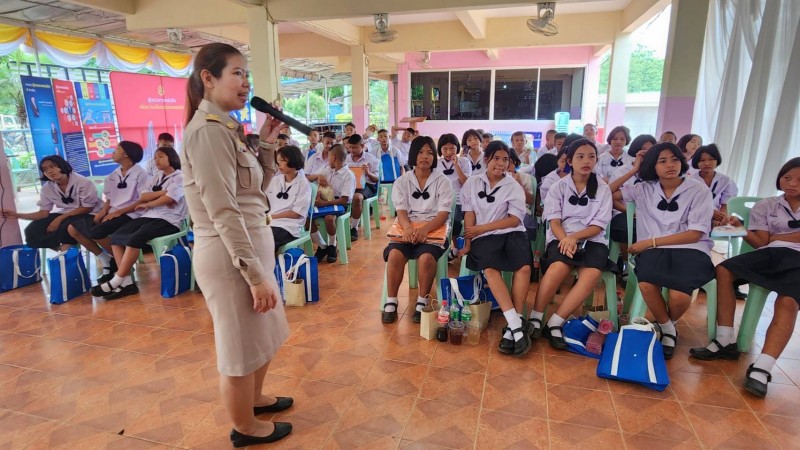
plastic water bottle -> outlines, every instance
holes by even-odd
[[[472,318],[472,313],[469,305],[470,304],[465,302],[465,303],[461,310],[461,320],[466,323],[470,322]]]
[[[454,302],[450,308],[450,319],[449,317],[450,322],[453,322],[460,321],[460,315],[459,306],[455,303]]]
[[[437,316],[437,320],[442,327],[446,327],[450,319],[450,309],[448,306],[447,301],[442,301],[442,305],[439,311]]]

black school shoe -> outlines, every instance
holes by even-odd
[[[269,413],[277,413],[289,409],[293,404],[293,398],[289,397],[277,397],[276,402],[271,405],[261,406],[254,406],[254,415],[258,416],[259,415]]]
[[[327,262],[330,263],[335,263],[337,260],[337,250],[336,246],[330,245],[329,245],[326,250],[327,250]]]
[[[747,370],[744,385],[745,390],[756,397],[765,398],[767,393],[768,385],[750,377],[751,372],[758,372],[766,374],[768,383],[772,381],[771,373],[765,370],[755,367],[752,363]]]
[[[350,229],[351,237],[351,241],[357,241],[358,239],[358,229],[356,228],[352,228]]]
[[[275,429],[270,435],[263,437],[250,436],[240,433],[234,429],[231,430],[230,437],[232,443],[235,448],[238,448],[257,445],[277,442],[290,434],[292,430],[292,424],[285,422],[274,422]]]
[[[321,262],[327,258],[328,252],[328,247],[318,247],[314,255],[318,262]]]
[[[102,282],[98,278],[98,284],[94,286],[90,289],[90,292],[93,297],[102,297],[111,294],[114,290],[113,286],[110,285],[109,280]],[[103,288],[104,287],[108,290],[104,290]],[[113,273],[112,276],[113,279]]]
[[[114,259],[112,257],[109,268],[106,270],[110,271],[97,279],[97,285],[101,285],[106,282],[110,281],[114,276],[118,268],[118,267]],[[105,272],[106,268],[104,266],[103,271]]]
[[[514,342],[513,355],[521,357],[525,355],[529,351],[532,346],[532,341],[530,336],[522,327],[512,330],[512,336],[518,332],[522,332],[522,338]]]
[[[740,352],[738,349],[738,344],[735,342],[723,347],[715,338],[711,341],[718,346],[718,351],[712,351],[705,347],[693,348],[689,351],[691,357],[701,360],[708,361],[720,359],[729,360],[738,360],[740,356]]]
[[[501,339],[499,345],[498,352],[505,354],[514,354],[515,341],[513,339],[513,333],[512,335],[512,339],[508,339],[503,337],[507,331],[511,332],[509,327],[504,327],[501,332]]]
[[[563,336],[563,329],[561,326],[556,327],[549,327],[545,328],[544,334],[548,337],[549,343],[551,347],[560,350],[568,350],[568,345],[566,341]],[[562,334],[561,336],[553,336],[551,330],[559,330]]]
[[[120,286],[116,288],[110,293],[103,296],[104,300],[114,300],[128,296],[138,294],[139,290],[135,283],[132,283],[126,286]]]
[[[665,360],[670,360],[674,355],[675,349],[677,345],[677,330],[675,335],[667,334],[662,332],[661,339],[662,343],[663,353]],[[673,346],[663,345],[663,338],[670,338],[673,342]]]

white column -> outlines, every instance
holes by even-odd
[[[621,33],[616,36],[612,49],[610,65],[606,115],[604,124],[606,133],[616,126],[623,125],[625,117],[625,105],[627,90],[632,45],[630,33]]]
[[[351,69],[352,91],[351,101],[352,121],[355,124],[357,133],[363,133],[369,122],[368,104],[369,100],[367,61],[363,46],[351,46]]]
[[[259,96],[270,102],[276,99],[280,92],[280,60],[278,42],[278,31],[277,24],[269,21],[265,7],[248,8],[248,21],[251,55],[249,66],[252,76],[255,95]]]

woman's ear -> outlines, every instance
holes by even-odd
[[[215,83],[215,79],[211,73],[207,69],[203,69],[200,73],[200,77],[202,81],[205,88],[205,89],[209,89],[213,88]]]

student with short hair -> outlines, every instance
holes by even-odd
[[[102,276],[97,279],[98,284],[108,281],[112,278],[117,268],[116,262],[113,258],[113,253],[110,235],[132,220],[141,216],[142,212],[136,210],[140,193],[150,181],[150,177],[144,168],[138,165],[143,156],[143,149],[139,144],[129,141],[120,141],[112,156],[113,161],[120,166],[105,178],[103,192],[106,200],[101,209],[94,217],[93,223],[88,238],[78,238],[79,242],[96,256],[102,266]]]
[[[559,151],[563,148],[565,148],[564,144],[567,137],[567,133],[562,132],[558,132],[554,137],[554,141],[557,151]]]
[[[494,140],[494,138],[493,134],[487,132],[483,132],[482,134],[481,132],[482,140],[482,148],[484,148],[488,146],[488,144]]]
[[[800,156],[786,162],[777,174],[776,187],[783,195],[765,198],[754,205],[750,212],[749,230],[744,240],[756,250],[725,260],[716,267],[717,289],[717,334],[708,346],[689,350],[692,357],[703,360],[737,360],[740,355],[734,330],[734,318],[736,307],[734,284],[739,277],[777,294],[772,321],[766,332],[766,336],[761,353],[746,371],[744,389],[755,397],[766,397],[768,384],[772,379],[772,369],[793,335],[800,303],[800,204]],[[743,226],[737,218],[730,218],[733,226]]]
[[[278,148],[284,147],[289,145],[289,137],[285,134],[282,133],[277,136],[277,142]]]
[[[437,161],[433,140],[426,136],[419,136],[412,141],[409,156],[409,165],[413,168],[395,182],[392,192],[392,199],[397,212],[397,220],[404,232],[402,242],[390,242],[385,249],[383,254],[387,269],[387,301],[382,312],[382,323],[391,323],[397,320],[398,291],[403,278],[406,264],[409,259],[416,259],[419,276],[419,289],[412,321],[418,324],[421,320],[421,311],[426,306],[436,278],[437,261],[447,249],[447,242],[442,246],[426,242],[429,233],[442,227],[449,221],[453,197],[453,190],[450,182],[444,174],[436,169]],[[425,224],[420,227],[415,227],[411,224]]]
[[[485,172],[486,168],[484,158],[484,153],[482,147],[482,135],[476,129],[469,129],[463,134],[461,143],[462,149],[462,155],[467,158],[471,165],[471,176],[479,175]]]
[[[603,271],[615,270],[614,264],[608,259],[609,249],[605,231],[611,219],[612,196],[609,187],[594,172],[597,161],[597,151],[594,143],[585,138],[574,142],[566,150],[567,162],[572,169],[569,174],[552,185],[544,201],[543,219],[550,224],[546,238],[547,245],[542,264],[544,275],[539,285],[534,306],[529,315],[533,337],[539,337],[545,329],[551,347],[564,351],[569,347],[563,336],[562,326],[571,313],[591,294]],[[544,309],[553,298],[561,284],[575,268],[578,272],[578,279],[547,323],[543,325]]]
[[[709,237],[713,212],[713,204],[710,190],[703,184],[691,178],[684,178],[688,165],[680,149],[672,143],[661,143],[652,147],[642,156],[637,156],[632,169],[610,185],[616,199],[636,204],[637,241],[627,251],[636,257],[635,271],[643,298],[661,328],[665,359],[671,359],[677,344],[677,335],[675,324],[690,306],[692,292],[704,285],[714,277],[714,266],[709,255],[713,244]],[[622,185],[638,173],[643,182],[627,187]],[[668,308],[661,294],[662,287],[669,289]]]
[[[683,136],[678,140],[677,145],[681,151],[687,161],[691,161],[694,154],[703,144],[702,137],[696,134],[691,134],[691,133]]]
[[[301,152],[305,162],[306,161],[317,152],[322,150],[324,146],[320,141],[320,133],[316,130],[312,130],[308,136],[308,144],[301,147]]]
[[[376,141],[377,145],[373,145],[372,152],[380,161],[382,156],[385,154],[397,159],[401,168],[401,175],[404,168],[408,163],[407,155],[402,151],[392,145],[388,130],[382,129],[377,132],[377,139]]]
[[[620,200],[615,199],[610,226],[610,234],[611,240],[620,244],[621,255],[626,262],[627,260],[628,233],[627,220],[627,205]],[[647,150],[657,143],[654,137],[650,135],[638,135],[629,145],[627,153],[629,157],[630,164],[614,169],[608,181],[610,183],[626,174],[632,167],[637,155],[642,152],[646,154]],[[637,174],[626,181],[624,186],[631,186],[637,183],[641,182]],[[623,278],[627,273],[627,264],[623,272]],[[633,240],[636,240],[635,229],[633,235]]]
[[[364,200],[375,197],[378,192],[378,188],[380,165],[380,161],[372,154],[365,151],[365,146],[362,136],[357,134],[352,134],[348,140],[347,144],[350,151],[346,158],[345,163],[349,168],[359,168],[363,170],[364,174],[361,181],[362,188],[357,188],[351,200],[352,210],[350,222],[351,234],[351,240],[354,241],[358,239],[358,228],[360,224]],[[368,222],[365,226],[369,226]]]
[[[187,208],[184,196],[183,179],[180,159],[176,151],[171,147],[161,147],[156,150],[154,159],[158,170],[156,174],[140,193],[135,209],[142,212],[141,216],[130,221],[111,234],[111,243],[118,269],[110,280],[99,283],[91,289],[91,294],[96,297],[102,297],[106,300],[113,300],[136,294],[140,291],[131,276],[132,267],[138,258],[141,250],[151,239],[180,232],[181,223],[187,218]]]
[[[562,149],[555,155],[550,155],[556,157],[556,169],[550,172],[542,178],[538,186],[542,201],[547,198],[548,192],[551,186],[556,182],[570,174],[571,169],[567,163],[566,149]]]
[[[533,165],[536,160],[536,154],[532,152],[531,148],[527,146],[527,137],[525,133],[521,131],[515,131],[511,137],[511,145],[512,147],[518,155],[522,164]]]
[[[633,159],[624,149],[631,141],[631,137],[626,127],[621,126],[617,126],[608,133],[607,142],[610,146],[610,150],[598,156],[596,173],[606,182],[611,178],[615,170],[621,167],[628,167],[632,165]]]
[[[583,128],[583,136],[587,139],[596,144],[596,137],[598,130],[596,125],[591,123],[586,123]]]
[[[677,137],[675,133],[671,131],[666,131],[664,132],[663,132],[659,139],[659,143],[663,142],[667,142],[675,144],[677,143]]]
[[[164,147],[170,147],[175,148],[175,141],[174,137],[170,133],[164,132],[165,133],[160,133],[157,139],[157,148]],[[148,159],[145,163],[145,168],[147,172],[152,177],[158,170],[155,164],[154,153],[153,157]]]
[[[320,169],[314,174],[307,176],[310,181],[319,183],[320,190],[328,185],[332,188],[334,198],[330,200],[323,199],[322,193],[318,192],[314,205],[318,207],[337,205],[348,206],[355,193],[356,182],[354,173],[345,165],[347,154],[343,145],[337,143],[329,150],[329,165]],[[323,216],[328,237],[328,242],[324,242],[315,221],[312,219],[311,230],[311,239],[318,246],[315,256],[321,262],[325,257],[330,264],[337,261],[336,217],[334,213]]]
[[[465,216],[465,246],[458,254],[467,256],[466,266],[471,270],[484,272],[490,288],[502,310],[508,324],[504,330],[499,349],[501,353],[522,356],[528,352],[531,346],[530,331],[517,314],[524,308],[530,281],[532,258],[529,241],[526,235],[523,220],[525,213],[525,195],[521,186],[507,172],[510,160],[508,147],[502,141],[493,141],[484,151],[485,171],[470,177],[462,189],[462,206]],[[501,275],[503,271],[514,272],[510,293]]]
[[[305,224],[312,199],[310,182],[303,175],[304,160],[299,148],[292,146],[278,148],[276,155],[276,160],[278,167],[278,174],[271,180],[266,193],[269,203],[268,221],[274,238],[276,253],[284,245],[300,237],[301,232]]]
[[[321,149],[307,158],[305,165],[305,173],[307,178],[317,173],[321,169],[329,166],[329,152],[336,140],[336,133],[329,131],[323,133],[321,145]]]
[[[711,189],[712,196],[714,204],[714,212],[712,224],[713,227],[728,224],[729,220],[727,208],[728,200],[738,195],[738,189],[734,181],[729,177],[716,171],[717,166],[723,161],[717,145],[712,143],[706,146],[701,146],[694,154],[691,160],[691,167],[698,171],[690,176],[702,182]]]
[[[543,145],[537,150],[537,158],[539,158],[546,154],[552,154],[554,155],[558,153],[558,149],[555,144],[555,135],[558,133],[553,129],[549,129],[545,134],[545,141]]]
[[[343,141],[345,141],[351,137],[355,133],[356,129],[355,123],[349,122],[344,126],[344,136]]]
[[[445,175],[451,183],[452,190],[456,195],[456,205],[454,213],[452,235],[453,245],[448,256],[450,260],[455,259],[457,252],[455,241],[461,234],[462,230],[463,213],[461,210],[461,198],[460,194],[462,187],[471,174],[471,162],[465,157],[459,156],[461,148],[458,138],[453,133],[447,133],[440,136],[437,146],[437,152],[439,156],[438,163],[435,169]]]
[[[1,210],[3,216],[9,219],[20,219],[33,221],[24,229],[26,245],[33,248],[48,248],[60,251],[65,251],[78,242],[75,236],[88,237],[94,214],[101,209],[101,203],[95,186],[92,181],[74,171],[71,165],[59,155],[51,155],[43,158],[39,164],[42,186],[38,203],[39,211],[30,213],[22,213],[9,210]]]
[[[416,129],[409,127],[392,126],[390,136],[392,145],[397,148],[401,150],[407,158],[408,157],[411,143],[416,134]],[[403,132],[400,139],[396,139],[396,133],[399,131]]]

